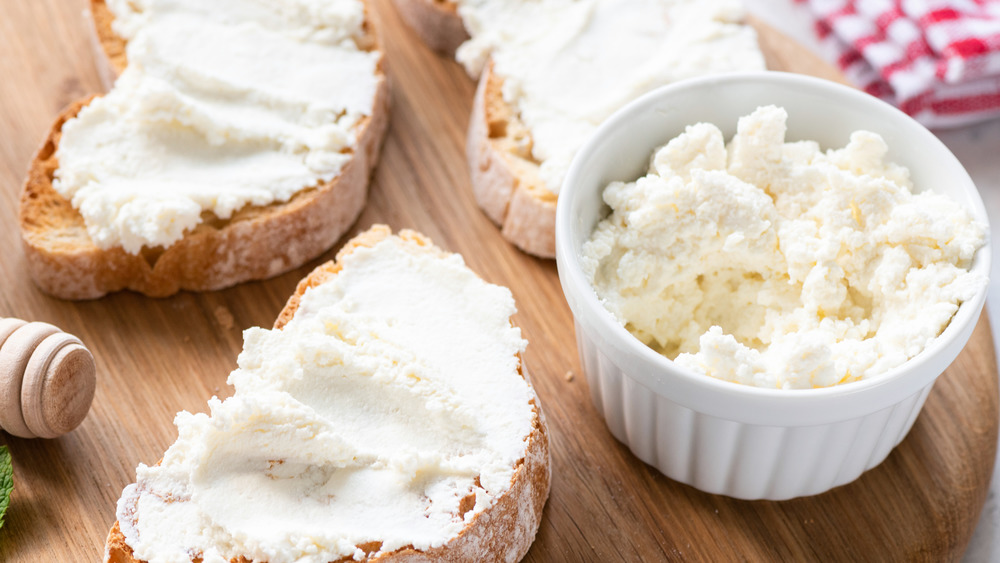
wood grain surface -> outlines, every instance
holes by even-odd
[[[997,381],[991,334],[984,316],[965,351],[937,383],[908,438],[882,464],[852,483],[820,496],[783,502],[747,502],[707,494],[666,479],[612,438],[591,403],[577,359],[571,317],[561,294],[554,262],[531,258],[507,245],[472,200],[463,148],[474,85],[456,63],[434,56],[400,21],[387,0],[377,0],[392,81],[392,119],[381,161],[373,177],[368,206],[349,236],[377,222],[423,231],[443,248],[462,253],[471,267],[488,281],[512,287],[520,311],[515,318],[530,344],[524,357],[552,430],[552,490],[537,539],[525,561],[800,560],[954,560],[962,555],[984,502],[997,445]],[[126,292],[91,302],[64,302],[44,296],[26,277],[16,220],[17,202],[27,164],[54,116],[70,101],[101,89],[80,0],[0,0],[0,315],[49,322],[82,338],[97,358],[98,385],[93,408],[80,428],[56,440],[21,440],[0,432],[0,443],[11,447],[16,488],[0,538],[0,562],[98,562],[122,487],[133,480],[137,463],[155,463],[177,435],[172,420],[177,411],[205,412],[207,398],[231,394],[225,382],[241,348],[244,327],[270,326],[299,279],[336,251],[281,277],[207,294],[184,293],[157,301]],[[837,78],[837,74],[799,47],[765,29],[770,67]]]

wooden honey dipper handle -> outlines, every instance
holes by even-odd
[[[90,408],[96,387],[96,369],[94,358],[80,340],[50,324],[10,318],[0,318],[0,429],[22,438],[55,438],[72,430],[82,422]]]

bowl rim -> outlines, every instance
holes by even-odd
[[[940,139],[909,116],[884,101],[848,86],[809,76],[775,71],[722,74],[690,79],[660,87],[627,104],[602,123],[574,156],[557,201],[555,229],[557,267],[563,291],[572,311],[577,328],[601,339],[605,351],[613,350],[618,363],[630,364],[631,369],[622,369],[628,376],[661,395],[686,399],[709,392],[722,401],[708,409],[724,414],[729,408],[746,408],[741,403],[749,399],[764,408],[791,409],[800,413],[834,402],[843,405],[846,399],[854,400],[861,394],[873,396],[866,404],[844,410],[844,418],[871,412],[898,402],[933,382],[958,355],[976,326],[988,289],[987,283],[970,299],[962,303],[944,330],[919,353],[902,364],[874,377],[823,388],[799,389],[764,388],[714,378],[683,367],[654,351],[630,334],[601,303],[581,267],[581,248],[575,247],[572,235],[573,200],[585,197],[578,194],[584,167],[600,152],[611,133],[636,123],[657,104],[679,93],[701,88],[734,88],[741,84],[767,84],[800,95],[819,92],[840,97],[884,117],[913,135],[915,150],[930,151],[956,169],[961,190],[969,192],[972,208],[962,206],[986,227],[986,241],[974,256],[970,269],[988,278],[990,270],[990,230],[984,204],[968,172]],[[761,416],[760,420],[770,420],[775,417]]]

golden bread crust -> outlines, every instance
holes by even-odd
[[[478,203],[487,216],[500,227],[503,237],[525,252],[544,258],[555,258],[555,211],[557,196],[548,190],[538,175],[538,164],[531,156],[531,134],[504,99],[501,91],[503,80],[492,71],[492,64],[488,64],[480,76],[469,125],[466,150],[474,193]],[[431,48],[443,54],[453,56],[456,48],[469,37],[457,12],[457,4],[448,0],[393,0],[402,17]]]
[[[182,290],[204,291],[219,289],[245,281],[273,277],[297,267],[330,248],[354,222],[365,204],[370,176],[377,161],[389,116],[389,89],[382,61],[377,66],[379,78],[371,114],[356,124],[357,146],[352,157],[336,178],[296,193],[289,201],[265,206],[248,206],[236,212],[229,220],[220,220],[208,214],[205,221],[168,248],[144,249],[138,254],[128,254],[120,246],[102,251],[87,235],[82,216],[51,186],[58,163],[55,156],[63,124],[88,104],[92,97],[72,103],[57,119],[31,163],[21,197],[19,219],[29,274],[43,291],[64,299],[93,299],[125,288],[155,297],[168,296]],[[107,48],[111,20],[100,16],[103,3],[95,0],[92,7],[102,45]],[[378,49],[374,26],[368,26],[373,48]]]
[[[112,26],[114,15],[107,6],[105,0],[90,0],[90,15],[93,21],[93,30],[96,34],[97,40],[115,74],[120,74],[125,68],[127,64],[126,48],[127,42],[113,31]]]
[[[503,79],[493,72],[492,64],[488,64],[479,80],[470,119],[466,148],[473,189],[477,202],[490,219],[501,227],[501,233],[506,239],[527,253],[544,258],[555,258],[555,213],[557,196],[546,188],[539,174],[539,164],[531,156],[531,133],[502,97]]]
[[[475,516],[457,536],[443,546],[425,551],[404,548],[364,560],[370,563],[402,563],[436,561],[457,563],[470,561],[505,562],[520,560],[527,552],[534,540],[550,488],[550,459],[548,430],[536,396],[532,401],[535,418],[525,446],[525,456],[518,464],[509,490],[496,499],[493,505]],[[352,239],[338,252],[337,259],[319,266],[301,281],[276,320],[274,329],[282,329],[294,315],[306,290],[331,280],[342,270],[342,258],[360,247],[370,247],[391,236],[391,231],[386,225],[376,225]],[[115,523],[108,534],[105,563],[146,563],[135,558],[121,531],[119,521]],[[447,255],[422,234],[404,229],[398,236],[409,243],[408,250]],[[378,550],[378,544],[363,546],[370,554]],[[522,360],[520,364],[520,375],[528,379]],[[231,563],[254,563],[239,557]],[[334,563],[354,561],[346,557]]]

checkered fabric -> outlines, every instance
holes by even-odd
[[[1000,116],[1000,0],[795,0],[808,5],[815,18],[815,31],[849,80],[869,93],[891,102],[929,127],[958,126]]]

